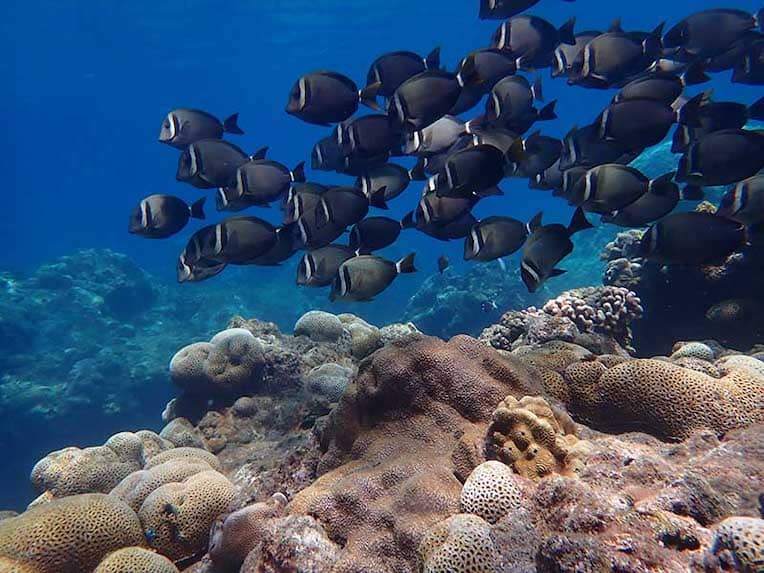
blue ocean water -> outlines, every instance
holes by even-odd
[[[110,249],[122,253],[180,298],[192,292],[193,304],[177,304],[175,322],[196,314],[200,305],[211,315],[218,304],[222,324],[233,311],[272,321],[289,330],[294,321],[293,301],[300,296],[328,306],[320,293],[301,294],[294,282],[295,257],[279,268],[253,267],[226,271],[225,277],[199,285],[175,284],[175,262],[191,231],[202,224],[193,220],[185,231],[165,241],[150,241],[127,234],[127,216],[141,197],[155,193],[173,193],[190,201],[200,196],[199,190],[175,181],[177,152],[156,142],[161,120],[174,107],[197,107],[223,117],[238,111],[245,136],[232,140],[250,152],[267,145],[271,157],[289,166],[310,158],[310,148],[327,130],[285,115],[284,107],[291,84],[303,73],[321,68],[340,71],[363,85],[369,63],[380,53],[404,49],[424,54],[441,45],[443,64],[451,69],[467,52],[486,45],[498,23],[477,20],[477,1],[435,0],[373,2],[233,0],[224,3],[201,0],[70,2],[34,0],[4,3],[0,11],[0,73],[4,79],[0,99],[5,124],[0,136],[0,170],[4,175],[4,204],[0,212],[0,272],[29,273],[46,262],[84,248]],[[625,3],[545,0],[530,11],[558,25],[576,15],[576,30],[606,28],[615,17],[621,17],[626,28],[650,30],[663,19],[670,25],[691,12],[719,5],[710,0],[664,2],[656,0]],[[381,323],[400,320],[410,294],[434,273],[437,256],[447,254],[458,271],[464,270],[461,241],[444,244],[410,231],[383,254],[393,259],[415,250],[420,274],[400,279],[373,304],[337,306]],[[74,439],[88,444],[127,425],[123,419],[59,430],[71,440],[49,440],[33,452],[25,452],[19,436],[12,434],[13,412],[0,418],[0,457],[18,461],[0,470],[0,482],[14,485],[0,489],[0,506],[21,506],[18,477],[45,448],[66,446]],[[560,137],[572,126],[590,123],[613,94],[569,86],[541,70],[547,102],[558,98],[558,120],[543,124],[543,133]],[[546,220],[567,222],[572,212],[563,202],[529,189],[524,179],[504,182],[505,195],[480,202],[475,215],[504,214],[525,220],[542,209]],[[727,72],[698,89],[714,88],[715,98],[749,102],[761,96],[761,88],[729,84]],[[391,205],[391,216],[400,217],[414,206],[420,189],[416,184]],[[139,304],[124,317],[138,333],[166,317],[152,315],[135,322]],[[30,357],[72,349],[57,347],[55,336],[29,348]],[[327,183],[353,182],[346,176],[308,171],[309,180]],[[755,13],[757,1],[730,1],[726,5]],[[278,209],[255,209],[252,213],[277,222]],[[222,220],[211,199],[207,204],[208,221]],[[204,336],[205,332],[190,332],[176,346]],[[160,425],[157,411],[139,423]],[[0,361],[0,374],[11,374],[11,366]],[[58,307],[52,306],[44,311],[55,317]]]

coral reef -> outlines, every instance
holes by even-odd
[[[567,414],[551,405],[541,397],[526,396],[519,400],[512,396],[507,396],[498,406],[493,415],[486,439],[486,453],[489,458],[497,459],[510,466],[519,474],[527,478],[538,479],[553,473],[569,476],[574,476],[581,471],[588,448],[588,443],[579,440],[575,434],[575,425]]]
[[[464,483],[460,498],[460,507],[462,512],[476,515],[491,524],[495,523],[511,510],[519,508],[522,504],[523,486],[521,481],[508,466],[501,462],[491,460],[483,463],[475,468]]]
[[[727,518],[717,526],[713,548],[713,552],[717,553],[721,550],[727,550],[732,554],[735,563],[743,572],[758,573],[764,570],[764,519],[737,516]]]

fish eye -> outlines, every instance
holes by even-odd
[[[164,122],[163,123],[163,127],[167,129],[171,128],[170,127],[170,122],[168,118],[165,118]]]

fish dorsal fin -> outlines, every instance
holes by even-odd
[[[260,149],[253,154],[250,158],[252,160],[264,160],[266,157],[267,152],[269,148],[267,146]]]
[[[606,32],[611,33],[623,33],[622,25],[622,21],[621,17],[617,17],[611,24]]]
[[[542,218],[544,212],[540,211],[530,220],[527,226],[530,233],[542,227]]]

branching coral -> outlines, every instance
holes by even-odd
[[[536,479],[544,477],[552,473],[573,476],[582,469],[588,446],[586,442],[580,442],[575,434],[575,425],[569,416],[540,397],[525,396],[520,400],[510,396],[500,403],[493,416],[493,420],[488,430],[486,445],[486,453],[489,458],[497,459],[514,468],[516,472],[525,477]]]

